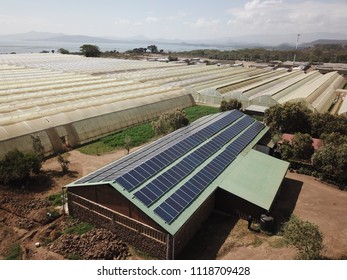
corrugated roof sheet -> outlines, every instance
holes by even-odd
[[[255,150],[251,150],[244,156],[240,156],[239,162],[225,171],[221,177],[221,182],[217,185],[223,189],[262,208],[269,211],[283,179],[289,166],[289,163],[269,156]]]

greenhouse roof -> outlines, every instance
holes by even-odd
[[[338,112],[339,115],[346,114],[347,114],[347,94],[343,97],[343,101],[340,108]]]
[[[282,104],[288,101],[303,99],[307,99],[314,92],[320,88],[324,88],[328,87],[331,82],[339,76],[336,72],[331,72],[324,75],[319,76],[319,78],[315,79],[311,82],[306,84],[290,94],[289,94],[278,100],[279,103]]]
[[[234,110],[205,117],[160,139],[121,159],[66,186],[68,188],[78,186],[88,186],[109,184],[171,234],[174,235],[210,195],[219,187],[231,192],[265,209],[269,209],[280,184],[280,180],[285,174],[289,164],[252,150],[253,146],[261,139],[268,130],[263,124],[238,111]],[[263,182],[253,186],[254,181],[246,176],[254,177]],[[276,171],[276,175],[270,176],[271,167]],[[246,188],[242,193],[241,188]],[[265,192],[259,195],[259,191]]]

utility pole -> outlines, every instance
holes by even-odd
[[[293,61],[292,70],[294,68],[295,64],[297,50],[299,41],[300,34],[297,34],[297,38],[295,51]]]

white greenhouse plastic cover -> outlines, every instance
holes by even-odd
[[[269,68],[260,69],[254,68],[208,65],[190,65],[132,60],[97,58],[89,58],[73,55],[51,54],[12,54],[10,55],[0,55],[0,159],[6,151],[15,148],[26,150],[31,142],[30,134],[39,135],[47,153],[61,149],[63,144],[67,142],[73,146],[85,143],[124,127],[152,119],[167,111],[190,106],[194,104],[193,96],[196,102],[219,106],[222,100],[236,98],[242,102],[244,108],[250,105],[270,106],[287,101],[304,100],[312,110],[325,111],[334,98],[334,90],[341,87],[343,78],[336,73],[322,75],[317,72],[306,74],[299,72],[287,73],[285,69],[273,70]]]

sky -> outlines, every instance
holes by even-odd
[[[0,35],[6,34],[23,33],[31,31],[63,33],[70,35],[82,35],[103,37],[108,36],[127,38],[140,35],[150,38],[160,38],[189,40],[213,39],[258,34],[274,34],[323,32],[346,33],[347,19],[346,15],[347,7],[347,0],[316,0],[312,1],[300,0],[173,0],[169,1],[149,0],[61,0],[57,1],[37,0],[1,0],[0,15]]]

